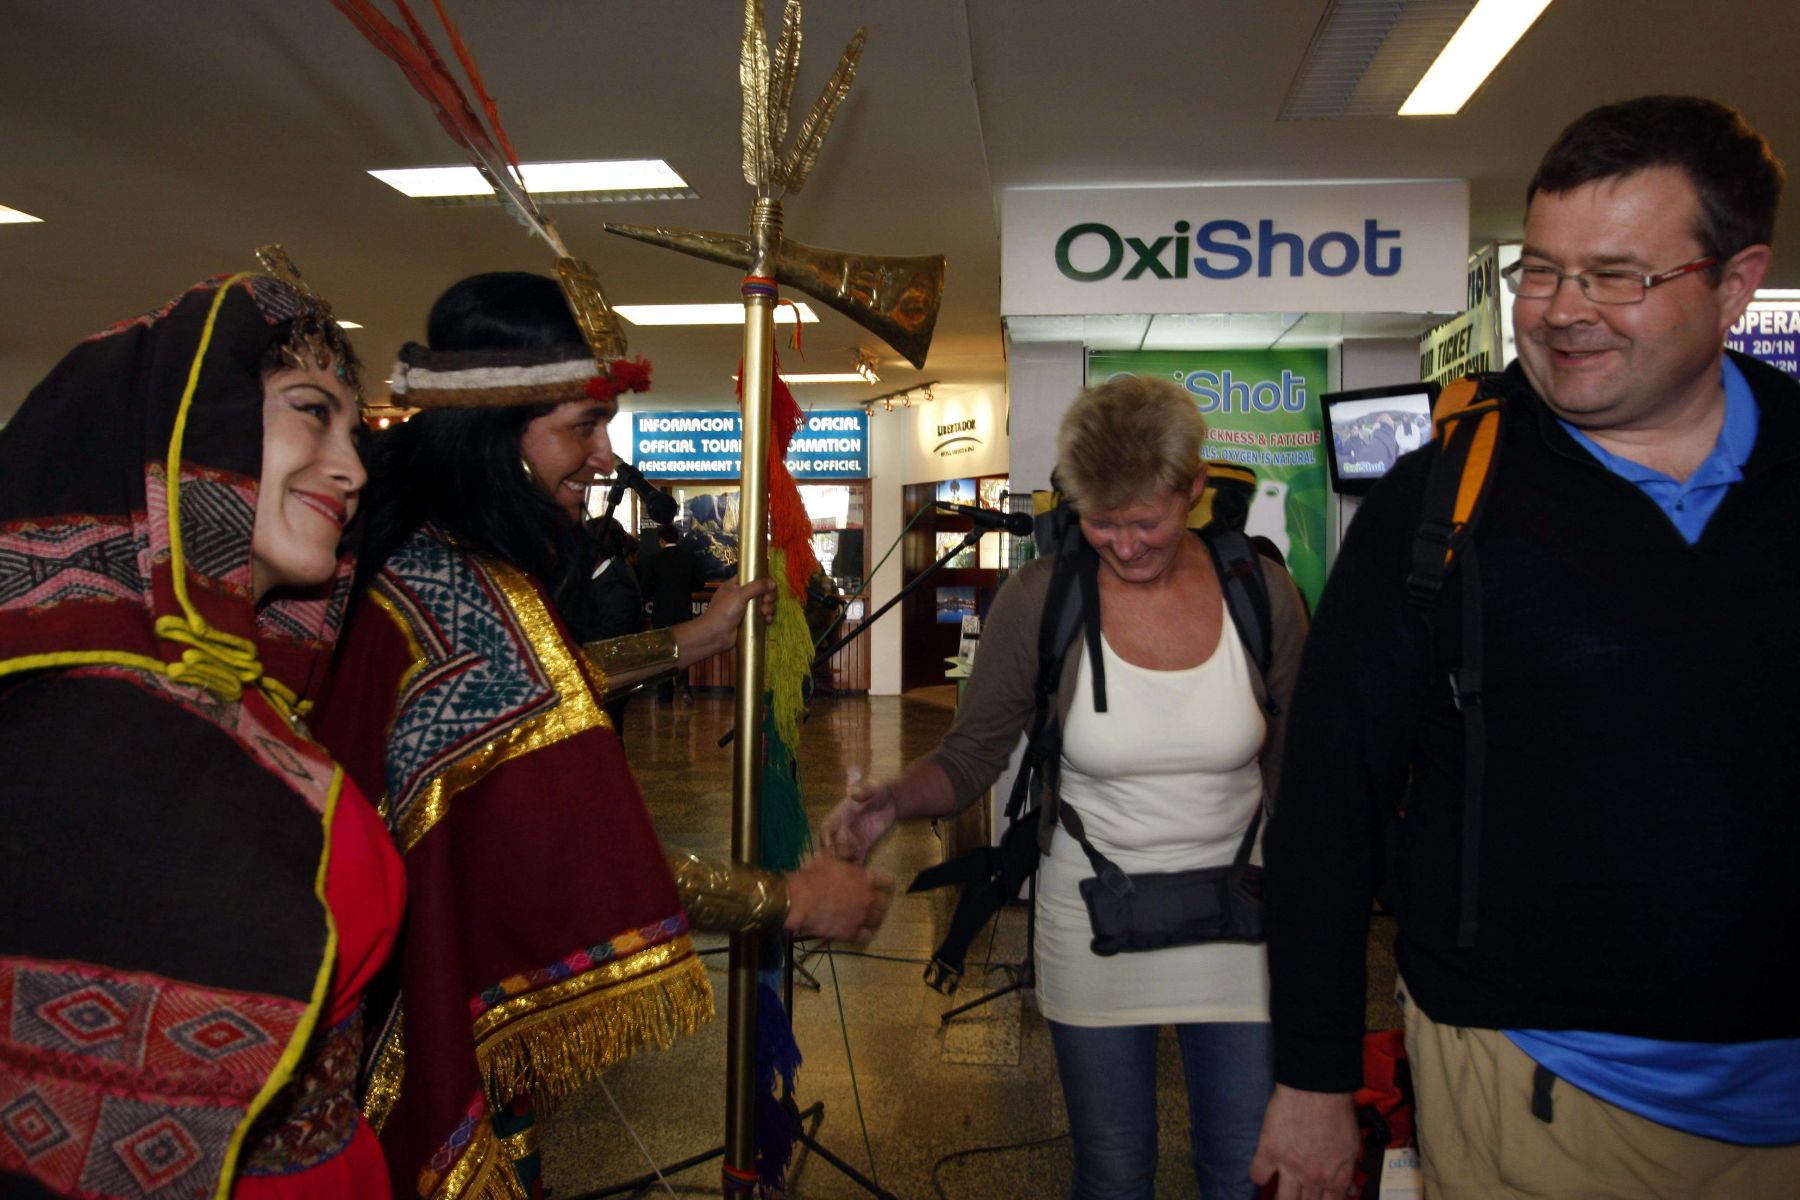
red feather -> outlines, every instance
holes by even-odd
[[[499,159],[499,153],[454,77],[448,70],[403,0],[395,0],[400,12],[414,33],[410,38],[366,0],[331,0],[332,5],[345,14],[366,38],[400,67],[410,83],[430,104],[441,125],[455,143],[473,155]]]
[[[523,181],[518,158],[501,121],[496,103],[487,91],[478,67],[458,29],[449,16],[441,0],[432,1],[454,50],[477,96],[481,101],[494,135],[505,152],[507,160],[512,166],[522,185]]]

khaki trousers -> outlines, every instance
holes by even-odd
[[[1549,1122],[1533,1114],[1536,1063],[1499,1031],[1441,1025],[1426,1017],[1401,984],[1397,994],[1405,1015],[1406,1044],[1416,1091],[1418,1136],[1427,1200],[1492,1200],[1499,1197],[1587,1200],[1791,1200],[1800,1199],[1800,1146],[1746,1147],[1689,1134],[1639,1117],[1556,1078],[1547,1088]]]

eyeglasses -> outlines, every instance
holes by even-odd
[[[1500,272],[1508,288],[1517,297],[1529,299],[1546,299],[1554,296],[1565,280],[1576,279],[1586,299],[1598,304],[1621,305],[1641,303],[1650,289],[1667,282],[1711,267],[1719,261],[1717,256],[1706,256],[1659,273],[1647,274],[1624,270],[1601,269],[1564,273],[1553,267],[1516,261]]]

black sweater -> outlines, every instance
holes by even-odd
[[[1800,384],[1761,363],[1738,359],[1759,403],[1760,429],[1750,461],[1693,547],[1646,495],[1602,466],[1568,436],[1513,366],[1496,474],[1477,530],[1486,638],[1487,790],[1482,827],[1478,942],[1456,948],[1463,779],[1462,727],[1425,623],[1407,603],[1405,582],[1432,446],[1404,458],[1358,512],[1320,604],[1294,697],[1281,793],[1266,841],[1272,1001],[1278,1081],[1307,1090],[1344,1091],[1359,1086],[1369,902],[1381,868],[1384,823],[1412,779],[1393,863],[1399,965],[1414,998],[1436,1022],[1479,1027],[1577,1029],[1678,1040],[1731,1042],[1800,1036],[1795,964],[1800,963]],[[1436,609],[1440,634],[1459,628],[1460,573],[1453,572]]]

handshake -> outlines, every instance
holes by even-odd
[[[820,853],[788,876],[789,910],[784,927],[789,933],[867,943],[879,926],[892,899],[895,881],[889,874],[863,866],[873,845],[895,822],[895,812],[889,791],[864,785],[859,772],[852,771],[845,799],[828,815],[820,829]],[[879,797],[890,796],[884,805]]]

